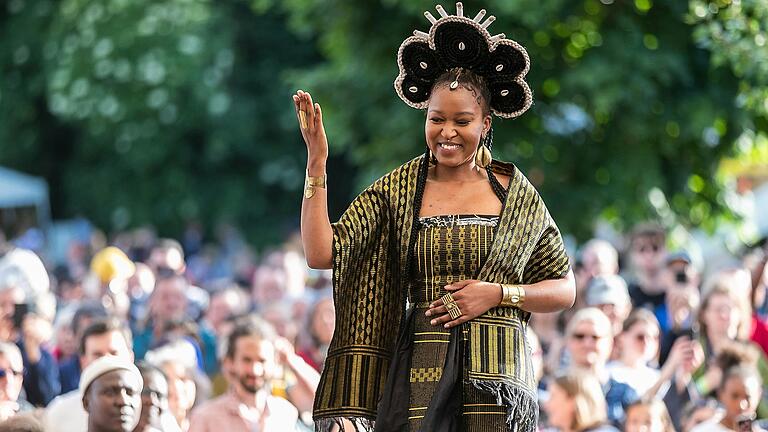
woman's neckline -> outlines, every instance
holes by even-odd
[[[478,214],[474,213],[460,213],[458,214],[440,214],[424,216],[419,216],[419,219],[444,218],[489,218],[487,219],[494,218],[499,218],[501,215]]]

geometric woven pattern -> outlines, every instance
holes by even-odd
[[[333,284],[336,313],[336,328],[315,397],[314,416],[321,431],[339,418],[355,418],[362,424],[369,424],[376,417],[376,407],[384,386],[405,305],[404,289],[407,285],[408,246],[413,216],[413,204],[419,168],[424,156],[419,156],[379,179],[355,199],[333,228]],[[479,272],[478,279],[489,282],[519,284],[564,277],[570,266],[559,231],[534,187],[514,165],[493,160],[491,171],[510,176],[510,184],[499,220],[496,234],[487,259]],[[535,389],[529,355],[525,347],[524,330],[530,314],[515,308],[498,307],[469,322],[470,359],[467,371],[471,380],[500,394],[522,387],[535,404]],[[525,410],[516,414],[536,415]],[[511,416],[516,408],[508,405]]]
[[[442,368],[440,367],[428,368],[412,368],[410,372],[410,383],[423,382],[438,382],[442,374]]]

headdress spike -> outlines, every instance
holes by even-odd
[[[429,34],[418,30],[414,30],[413,35],[425,39],[429,39]]]
[[[424,13],[425,17],[429,20],[431,24],[435,24],[437,20],[429,11],[425,11]]]
[[[488,25],[489,26],[495,21],[496,17],[492,15],[488,17],[482,25],[482,28],[487,29]]]
[[[442,17],[447,17],[448,15],[443,6],[438,4],[437,6],[436,4],[436,9]]]
[[[473,19],[475,22],[479,23],[485,15],[486,14],[486,10],[485,9],[481,9]]]
[[[491,43],[496,43],[505,38],[507,36],[503,33],[501,33],[496,35],[491,38]]]
[[[463,14],[463,3],[461,2],[457,2],[456,5],[457,16],[461,17],[465,16]]]

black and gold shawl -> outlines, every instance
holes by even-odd
[[[395,348],[404,312],[407,287],[408,243],[413,221],[414,202],[419,166],[424,158],[420,156],[401,166],[378,180],[359,195],[333,227],[333,285],[336,314],[336,327],[315,398],[314,416],[318,430],[327,431],[344,417],[367,430],[372,430],[378,402],[386,381],[389,364]],[[491,167],[494,172],[510,176],[510,184],[491,251],[478,276],[479,280],[497,283],[528,283],[564,277],[570,266],[560,234],[538,193],[521,172],[512,164],[494,161]],[[530,314],[519,309],[497,307],[466,323],[469,333],[468,377],[478,387],[494,394],[500,403],[508,407],[508,420],[515,423],[521,431],[534,431],[537,416],[536,389],[530,357],[525,340],[525,329]]]

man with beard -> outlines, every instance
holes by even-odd
[[[276,369],[276,356],[274,344],[275,332],[265,321],[250,317],[236,324],[234,329],[227,338],[224,357],[222,361],[223,368],[230,382],[230,391],[226,394],[202,405],[192,413],[189,432],[239,431],[248,432],[288,431],[294,430],[297,424],[298,413],[296,408],[285,399],[271,395],[269,383]]]
[[[121,357],[113,356],[104,356],[91,363],[82,373],[80,383],[83,407],[88,414],[88,432],[132,432],[138,423],[141,410],[141,393],[143,386],[141,374],[131,361]]]

